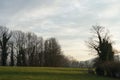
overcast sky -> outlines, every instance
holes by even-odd
[[[4,25],[8,27],[12,30],[21,30],[25,32],[29,32],[28,31],[36,33],[39,36],[43,36],[44,38],[55,37],[57,38],[60,44],[65,55],[69,55],[74,57],[75,59],[80,60],[85,60],[93,57],[95,55],[90,55],[87,48],[85,44],[85,42],[90,36],[90,29],[92,25],[96,25],[97,24],[105,27],[111,31],[109,32],[113,35],[112,38],[116,43],[118,45],[114,45],[118,50],[120,46],[120,33],[119,35],[120,29],[120,0],[0,0],[0,25]]]

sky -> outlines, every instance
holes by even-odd
[[[108,29],[109,29],[110,33],[112,36],[112,40],[115,41],[114,47],[120,50],[120,37],[119,33],[120,29],[120,0],[0,0],[0,25],[6,26],[11,30],[21,30],[25,32],[33,32],[37,34],[38,36],[42,36],[46,39],[50,37],[54,37],[58,40],[63,52],[66,56],[71,56],[76,59],[80,61],[86,60],[95,57],[95,54],[91,54],[91,53],[87,47],[85,41],[88,40],[91,35],[90,32],[90,28],[94,25],[99,25],[103,26]]]

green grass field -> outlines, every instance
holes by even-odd
[[[105,77],[101,77],[94,75],[87,74],[87,73],[86,69],[74,68],[52,68],[36,67],[0,67],[0,80],[119,80],[117,79]]]

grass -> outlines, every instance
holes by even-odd
[[[117,79],[105,77],[95,76],[97,75],[92,75],[88,74],[86,69],[74,68],[54,68],[38,67],[0,67],[0,80],[119,80]]]

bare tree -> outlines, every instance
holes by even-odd
[[[60,66],[60,58],[61,60],[60,55],[62,55],[61,49],[59,44],[58,43],[55,38],[51,38],[45,41],[45,53],[44,51],[45,55],[45,66],[55,67]]]
[[[42,37],[38,37],[37,39],[36,46],[36,52],[34,53],[36,53],[35,57],[35,61],[38,67],[39,66],[44,66],[44,41]]]
[[[13,31],[14,42],[16,51],[16,56],[17,62],[16,62],[18,66],[25,66],[26,64],[26,48],[24,47],[26,47],[25,43],[26,45],[25,40],[25,33],[24,33],[20,31]]]
[[[43,66],[43,63],[44,59],[43,61],[44,56],[43,58],[44,52],[43,54],[44,50],[43,52],[44,48],[43,47],[43,38],[41,37],[36,37],[38,36],[33,33],[30,32],[26,34],[26,50],[28,51],[26,51],[28,58],[28,60],[27,61],[29,66]]]
[[[97,59],[94,65],[96,67],[95,72],[96,70],[96,74],[104,76],[105,75],[105,71],[107,76],[108,75],[110,74],[109,70],[107,70],[107,66],[105,69],[106,62],[107,63],[114,61],[114,53],[115,53],[113,49],[112,44],[113,43],[110,38],[110,34],[109,36],[108,32],[105,32],[105,28],[101,26],[93,26],[92,29],[92,31],[94,35],[91,39],[92,40],[88,41],[88,44],[89,48],[90,48],[95,51],[97,52],[98,58],[95,59]]]
[[[91,30],[94,36],[91,38],[90,39],[88,42],[88,44],[89,48],[97,52],[99,59],[98,57],[99,61],[100,62],[109,61],[113,61],[114,53],[113,47],[112,46],[112,42],[110,38],[110,34],[109,36],[108,32],[109,31],[105,32],[105,28],[101,26],[93,26]]]
[[[6,66],[6,64],[8,53],[7,54],[8,46],[7,46],[9,39],[10,39],[12,34],[11,33],[8,28],[1,26],[0,27],[0,44],[2,52],[1,55],[2,66]]]
[[[13,41],[9,41],[9,46],[10,58],[10,66],[14,66],[15,62],[14,56],[15,58],[14,49],[14,42]]]
[[[35,58],[36,52],[35,54],[36,50],[37,40],[37,36],[33,33],[30,32],[26,34],[26,46],[28,58],[28,65],[31,66],[35,65],[36,63],[35,62]]]

